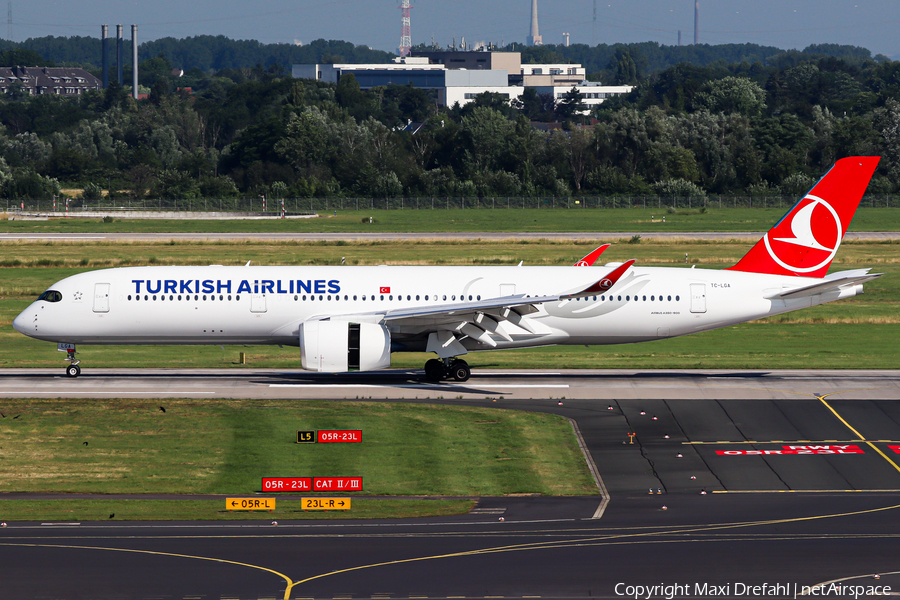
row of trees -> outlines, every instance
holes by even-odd
[[[266,194],[285,197],[353,195],[373,197],[610,194],[635,195],[800,194],[840,156],[875,153],[884,157],[870,191],[896,193],[900,177],[900,64],[846,49],[847,61],[817,52],[780,53],[765,61],[700,66],[682,63],[641,79],[632,94],[606,102],[595,115],[578,115],[579,96],[573,91],[560,101],[531,92],[512,104],[499,95],[485,94],[463,107],[438,108],[429,92],[402,85],[363,90],[350,75],[336,85],[285,77],[278,64],[194,74],[189,90],[170,79],[171,62],[164,56],[148,59],[142,72],[151,74],[149,99],[136,102],[119,86],[73,99],[52,96],[20,97],[10,94],[0,99],[0,194],[7,197],[48,197],[68,188],[84,189],[88,196],[106,193],[167,198],[222,197]],[[613,51],[607,66],[613,77],[636,77],[647,59],[623,46]],[[564,121],[561,129],[546,132],[533,126],[532,120]]]

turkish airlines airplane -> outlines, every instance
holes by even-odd
[[[438,356],[424,364],[427,379],[466,381],[471,374],[467,363],[459,357],[473,351],[566,344],[599,345],[650,341],[706,331],[862,294],[863,284],[881,275],[858,269],[826,274],[880,158],[852,157],[840,160],[736,265],[724,270],[634,266],[635,260],[585,269],[607,248],[603,245],[573,267],[479,266],[171,266],[117,268],[77,274],[55,283],[13,321],[16,330],[33,338],[58,343],[58,349],[67,351],[67,375],[77,377],[81,370],[75,354],[76,344],[176,344],[180,345],[273,344],[298,346],[302,369],[323,372],[365,371],[389,368],[393,352],[430,352]]]

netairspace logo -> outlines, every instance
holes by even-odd
[[[811,586],[794,583],[766,583],[755,585],[736,582],[724,584],[697,583],[642,585],[632,585],[624,583],[617,583],[614,589],[615,595],[640,600],[662,599],[669,600],[682,597],[728,597],[732,598],[739,597],[797,598],[802,597],[821,598],[828,597],[857,599],[869,596],[891,595],[891,586],[850,584],[836,582]]]

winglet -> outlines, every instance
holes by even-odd
[[[573,265],[578,267],[585,266],[593,266],[596,261],[604,251],[610,247],[610,244],[607,243],[600,246],[578,261]]]
[[[579,292],[562,296],[559,299],[563,299],[586,296],[609,291],[636,261],[636,259],[631,259],[623,263],[601,279],[587,288]]]

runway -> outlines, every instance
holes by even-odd
[[[109,523],[69,525],[14,523],[0,531],[0,574],[5,598],[257,599],[262,598],[392,599],[397,598],[622,598],[635,585],[684,585],[677,598],[746,597],[792,598],[796,587],[851,577],[843,585],[891,585],[900,592],[898,548],[900,529],[900,371],[525,371],[514,373],[476,370],[465,384],[426,384],[418,371],[392,371],[376,375],[332,376],[279,371],[86,370],[76,381],[62,377],[58,370],[0,370],[0,390],[8,397],[158,397],[367,399],[473,405],[556,413],[574,419],[611,499],[600,517],[594,518],[600,497],[558,498],[509,497],[481,499],[473,514],[411,521],[236,523]],[[769,594],[737,593],[740,587],[767,583],[785,586]]]
[[[639,234],[643,239],[686,241],[690,240],[711,241],[739,240],[751,243],[760,239],[765,232],[696,232],[666,231],[662,229],[654,231],[626,232],[435,232],[419,233],[397,232],[344,232],[322,233],[289,232],[279,233],[123,233],[0,233],[0,241],[31,241],[84,243],[89,242],[198,242],[234,242],[246,240],[278,242],[306,242],[327,241],[358,242],[379,241],[431,241],[516,240],[567,240],[586,241],[630,239]],[[847,241],[883,241],[900,239],[900,232],[851,232],[846,233],[843,239]]]
[[[449,382],[433,383],[426,381],[421,370],[392,369],[385,371],[334,375],[305,372],[300,370],[254,369],[92,369],[89,363],[82,363],[83,374],[75,379],[66,377],[62,366],[54,369],[0,369],[0,397],[130,397],[153,398],[189,397],[230,398],[404,399],[453,401],[483,398],[511,400],[544,399],[548,405],[559,399],[651,399],[716,400],[741,399],[808,399],[824,394],[839,394],[842,399],[900,399],[900,371],[880,370],[815,371],[799,370],[525,370],[511,371],[474,368],[472,378],[465,383]]]

